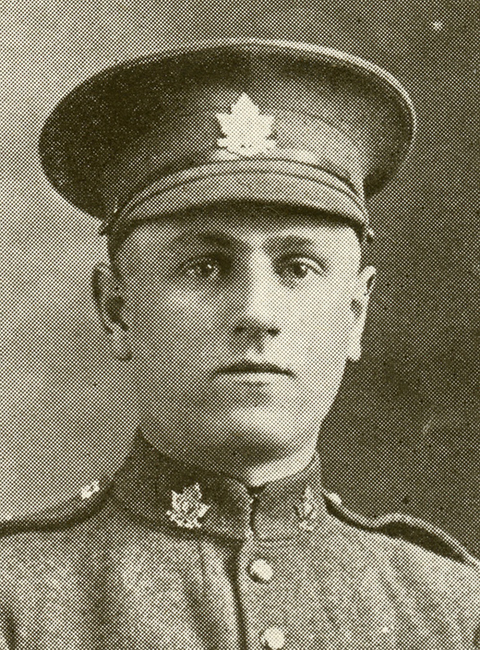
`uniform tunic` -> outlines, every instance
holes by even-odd
[[[252,495],[240,482],[169,460],[138,434],[130,455],[107,488],[87,490],[81,497],[27,521],[4,523],[0,541],[1,650],[257,650],[262,648],[302,650],[454,650],[479,648],[480,578],[478,565],[459,544],[423,523],[400,516],[368,521],[345,510],[322,490],[317,457],[302,473],[270,483]]]

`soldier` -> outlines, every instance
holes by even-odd
[[[480,579],[478,563],[456,541],[428,524],[399,514],[371,520],[353,514],[322,489],[316,445],[319,428],[335,397],[348,359],[357,359],[375,270],[362,262],[362,251],[371,236],[365,202],[391,179],[408,153],[414,130],[414,113],[407,93],[388,73],[365,61],[325,48],[284,42],[239,40],[192,45],[114,67],[80,85],[55,108],[43,130],[39,147],[45,172],[58,191],[76,206],[102,220],[101,230],[107,237],[111,265],[98,265],[93,276],[94,295],[102,323],[118,358],[125,360],[138,399],[140,423],[131,453],[112,481],[104,486],[96,482],[71,501],[27,520],[4,523],[0,541],[1,648],[24,650],[281,650],[358,650],[362,649],[455,650],[480,647]]]

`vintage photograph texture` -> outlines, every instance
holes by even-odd
[[[0,3],[1,164],[0,241],[0,649],[172,649],[184,650],[400,648],[408,650],[480,648],[480,459],[479,54],[478,5],[472,0],[388,0],[142,1],[5,0]]]

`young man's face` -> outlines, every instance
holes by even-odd
[[[360,270],[361,247],[352,227],[317,217],[300,216],[285,208],[268,209],[239,204],[204,208],[170,218],[142,224],[135,228],[116,254],[119,311],[112,321],[113,334],[130,353],[143,421],[170,433],[165,444],[218,453],[247,454],[260,458],[279,458],[300,448],[319,428],[339,388],[347,358],[357,356],[372,269]]]

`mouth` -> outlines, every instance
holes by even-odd
[[[256,374],[261,375],[281,375],[291,377],[295,375],[290,369],[279,366],[275,364],[264,362],[259,362],[241,361],[222,367],[214,373],[217,375],[230,375],[234,376],[239,375],[252,375]]]

